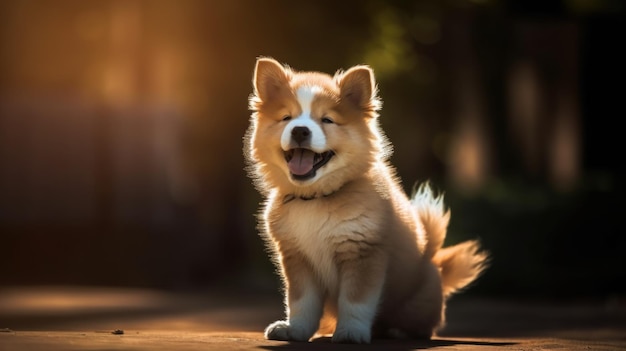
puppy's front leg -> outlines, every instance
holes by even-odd
[[[380,301],[385,278],[387,263],[387,257],[378,247],[363,243],[358,243],[351,242],[352,247],[347,249],[347,251],[339,250],[337,256],[340,272],[340,287],[338,303],[338,317],[337,326],[332,338],[332,342],[345,343],[370,343],[372,326]]]
[[[321,290],[314,280],[312,269],[306,260],[301,256],[299,252],[291,252],[287,251],[282,253],[281,260],[282,269],[286,293],[285,299],[287,319],[274,322],[267,327],[265,331],[265,338],[273,340],[308,341],[318,329],[323,309],[323,296]]]

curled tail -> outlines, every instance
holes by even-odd
[[[450,247],[442,248],[450,217],[450,211],[445,209],[442,195],[435,196],[428,183],[423,183],[416,191],[411,201],[424,228],[427,238],[424,254],[425,258],[430,259],[439,269],[441,275],[443,292],[445,297],[466,287],[480,275],[487,266],[488,254],[480,249],[478,241],[467,241]]]

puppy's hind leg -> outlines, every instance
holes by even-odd
[[[430,264],[422,277],[420,277],[421,283],[418,289],[404,304],[390,315],[383,316],[391,334],[395,337],[401,336],[416,339],[430,339],[433,334],[443,325],[444,319],[444,305],[445,301],[443,296],[440,277],[436,267]]]

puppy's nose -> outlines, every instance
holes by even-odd
[[[298,126],[300,127],[294,127],[291,132],[292,138],[293,140],[299,144],[300,144],[309,139],[311,134],[310,130],[306,127]]]

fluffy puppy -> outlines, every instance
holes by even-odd
[[[265,329],[267,339],[305,341],[317,334],[332,334],[332,342],[370,343],[372,336],[402,335],[415,338],[429,338],[444,323],[445,299],[475,280],[484,268],[487,257],[474,240],[442,249],[450,214],[444,207],[442,196],[434,196],[429,186],[423,184],[411,199],[405,194],[388,159],[391,149],[378,123],[379,100],[373,71],[368,66],[356,66],[333,76],[317,72],[297,72],[270,58],[258,58],[253,77],[254,90],[248,103],[252,112],[244,149],[250,172],[258,189],[266,198],[260,217],[260,227],[284,283],[286,319],[274,322]]]

